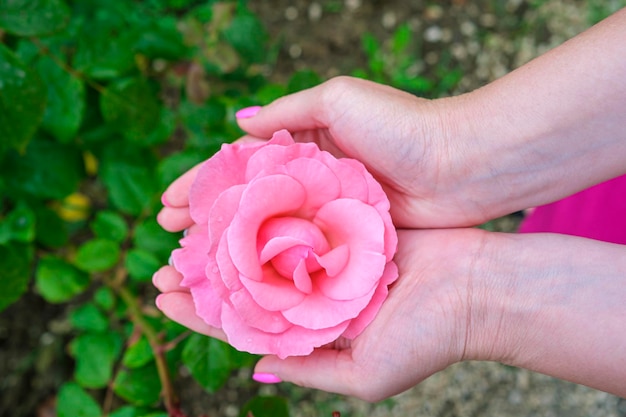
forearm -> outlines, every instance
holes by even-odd
[[[487,262],[477,261],[473,284],[473,296],[470,332],[468,342],[470,358],[494,360],[536,371],[626,397],[626,247],[574,237],[541,234],[537,235],[497,235],[485,245],[484,251]]]
[[[494,216],[553,201],[608,179],[626,173],[626,62],[626,8],[569,41],[485,87],[455,99],[461,111],[450,114],[455,119],[450,123],[463,131],[459,136],[470,139],[452,145],[464,148],[463,156],[470,158],[469,164],[474,167],[474,184],[470,184],[477,200],[483,199],[485,205],[497,211]]]

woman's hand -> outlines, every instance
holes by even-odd
[[[482,231],[468,229],[451,231],[400,231],[399,253],[395,257],[401,276],[392,288],[386,301],[374,321],[355,340],[340,339],[332,345],[317,349],[309,356],[288,358],[284,361],[270,355],[260,360],[256,368],[256,372],[275,374],[283,380],[302,385],[376,401],[404,391],[429,376],[462,359],[466,353],[465,338],[468,323],[466,317],[468,310],[467,278],[465,269],[472,258],[469,254],[479,250]],[[158,298],[157,305],[168,317],[198,332],[225,340],[223,332],[207,325],[195,316],[193,300],[187,289],[180,286],[181,275],[171,266],[165,266],[154,276],[154,283],[163,293]],[[446,258],[458,260],[440,265],[441,254],[446,254]]]
[[[623,246],[568,236],[544,234],[518,235],[491,233],[476,229],[444,229],[440,230],[404,230],[399,232],[398,252],[395,258],[400,276],[373,322],[353,341],[341,339],[332,345],[317,349],[310,356],[281,359],[269,355],[260,360],[254,371],[305,386],[376,401],[401,392],[454,363],[465,360],[490,360],[525,368],[596,388],[621,396],[626,396],[626,337],[623,329],[626,312],[626,250]],[[172,319],[196,331],[226,340],[222,332],[205,324],[196,316],[190,293],[180,285],[181,276],[171,267],[167,266],[155,274],[154,283],[163,293],[157,300],[159,308]]]

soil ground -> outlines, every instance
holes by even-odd
[[[265,2],[250,2],[250,6],[266,24],[272,38],[282,40],[277,66],[268,76],[279,82],[286,81],[295,70],[312,69],[326,78],[351,72],[368,64],[362,45],[363,34],[371,33],[386,46],[399,25],[407,23],[415,42],[412,54],[416,64],[409,69],[417,75],[432,75],[440,68],[460,68],[463,75],[452,95],[478,88],[585,29],[589,25],[586,2],[570,0],[449,0],[438,2],[423,0],[327,0],[314,2],[301,0],[273,0]],[[584,387],[526,371],[494,363],[470,363],[456,365],[434,376],[407,392],[378,404],[301,388],[286,384],[259,387],[251,382],[249,370],[243,370],[215,395],[206,394],[193,382],[182,379],[179,388],[186,411],[190,416],[235,417],[246,398],[257,393],[282,395],[289,399],[293,417],[330,417],[333,411],[340,411],[342,416],[416,416],[451,417],[460,416],[505,417],[509,416],[626,417],[626,400]],[[0,315],[0,416],[52,416],[48,402],[53,396],[53,388],[68,378],[72,364],[57,362],[65,345],[58,336],[64,333],[61,308],[46,304],[36,297],[27,296]],[[496,230],[514,232],[519,216],[510,216],[487,225]]]

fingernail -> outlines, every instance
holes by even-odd
[[[163,206],[167,207],[171,207],[170,203],[167,200],[166,193],[164,192],[161,197],[161,202]]]
[[[265,384],[274,384],[282,382],[282,381],[279,377],[274,374],[268,373],[254,373],[252,379],[257,382]]]
[[[243,108],[236,112],[235,117],[238,119],[243,119],[250,118],[254,116],[258,113],[261,108],[261,106],[250,106],[252,107]]]

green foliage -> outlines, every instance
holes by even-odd
[[[79,385],[72,382],[70,382],[63,385],[59,391],[57,401],[57,411],[58,417],[100,417],[102,414],[102,410],[96,401]]]
[[[264,67],[271,65],[267,32],[259,20],[239,1],[155,0],[136,2],[121,0],[0,0],[0,224],[1,312],[30,289],[47,302],[66,306],[66,322],[72,329],[66,351],[74,363],[72,378],[59,388],[57,410],[58,416],[162,417],[181,414],[172,388],[176,370],[185,365],[209,394],[218,391],[236,369],[253,365],[254,356],[238,353],[222,342],[194,334],[163,317],[153,305],[154,291],[150,281],[155,271],[166,263],[181,236],[164,231],[156,222],[161,192],[175,178],[216,151],[221,144],[242,135],[233,118],[236,110],[254,103],[264,103],[286,91],[284,87],[270,99],[267,81],[260,75]],[[312,72],[294,79],[292,88],[300,88],[320,80]]]
[[[420,96],[430,98],[435,98],[450,94],[461,78],[462,74],[461,70],[453,66],[450,56],[444,53],[434,68],[427,68],[422,59],[421,45],[417,36],[410,28],[408,24],[401,24],[394,32],[390,39],[383,44],[371,34],[364,34],[362,41],[362,48],[367,57],[368,64],[366,69],[358,69],[353,72],[354,76],[370,79],[382,83],[387,84]]]
[[[271,72],[278,49],[257,17],[246,8],[246,1],[154,0],[0,0],[0,267],[1,271],[0,312],[31,289],[34,295],[65,307],[65,322],[70,328],[66,350],[74,365],[72,377],[58,389],[58,416],[162,417],[182,414],[174,389],[178,370],[184,367],[209,395],[216,395],[237,369],[252,366],[257,357],[236,351],[225,343],[193,333],[163,316],[154,305],[155,291],[150,281],[155,271],[167,262],[181,235],[166,232],[156,222],[162,192],[175,178],[242,134],[234,119],[235,110],[255,104],[266,104],[281,96],[322,83],[321,76],[307,69],[294,73],[286,84],[272,83],[262,75]],[[459,81],[460,73],[445,59],[426,75],[419,71],[420,45],[411,29],[403,24],[385,44],[368,34],[362,41],[369,65],[355,74],[433,98],[448,93]],[[241,407],[241,416],[289,416],[285,398],[259,396]],[[338,2],[328,10],[339,10]]]
[[[0,44],[0,136],[2,140],[0,144],[0,155],[10,148],[23,149],[35,133],[38,123],[43,119],[46,101],[46,96],[43,84],[37,73],[19,60],[11,50]]]
[[[286,399],[275,396],[260,396],[252,399],[243,407],[239,415],[241,417],[245,417],[252,415],[255,417],[289,417],[288,405]]]
[[[230,346],[218,340],[197,334],[193,334],[187,341],[182,353],[182,358],[183,362],[197,381],[209,392],[214,392],[221,388],[228,379],[233,370],[246,365],[246,358],[252,356],[239,353]]]

